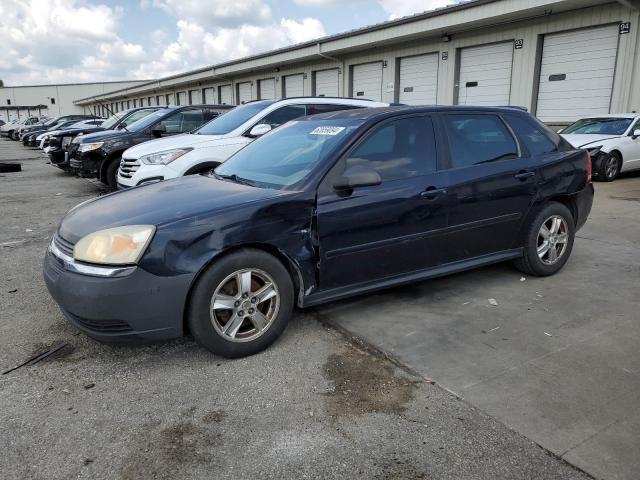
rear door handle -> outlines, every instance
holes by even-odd
[[[533,177],[536,173],[532,171],[525,171],[523,170],[514,175],[515,178],[524,181],[528,178]]]
[[[425,188],[425,191],[421,192],[420,196],[425,199],[430,200],[434,199],[439,196],[442,195],[446,194],[447,189],[443,188],[437,188],[433,186],[432,186]]]

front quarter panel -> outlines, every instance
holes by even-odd
[[[314,196],[303,192],[283,194],[267,201],[261,201],[227,209],[221,212],[177,221],[165,226],[158,227],[156,234],[141,262],[140,266],[151,273],[162,276],[170,276],[190,274],[194,281],[199,273],[218,257],[234,249],[247,246],[262,248],[268,251],[277,251],[291,263],[286,267],[295,269],[296,281],[301,280],[301,288],[308,288],[315,284],[315,253],[311,239],[311,223],[314,204]]]

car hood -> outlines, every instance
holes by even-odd
[[[185,135],[178,135],[165,138],[151,140],[132,147],[126,151],[124,157],[135,159],[140,158],[141,156],[168,150],[189,147],[194,148],[199,148],[212,143],[216,143],[222,140],[229,140],[223,139],[219,136],[209,135],[183,134]]]
[[[133,133],[125,130],[104,130],[77,137],[77,143],[82,143],[80,144],[99,142],[119,137],[123,137],[127,135],[131,135]]]
[[[50,135],[54,136],[58,135],[63,136],[73,136],[77,135],[81,133],[89,133],[102,132],[104,129],[100,127],[94,126],[93,127],[77,128],[71,129],[67,129],[55,131],[50,133]]]
[[[120,226],[133,225],[154,225],[158,227],[172,223],[178,220],[192,220],[199,223],[218,212],[250,203],[268,201],[279,196],[291,195],[291,192],[253,187],[199,175],[194,175],[120,191],[82,203],[70,211],[62,221],[59,228],[59,234],[67,241],[75,243],[87,234],[104,229]]]
[[[598,142],[601,142],[606,140],[619,138],[619,136],[613,135],[586,134],[585,134],[560,134],[566,140],[574,147],[578,148],[582,147],[589,146]]]

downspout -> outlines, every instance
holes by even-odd
[[[324,54],[321,50],[321,44],[319,41],[317,44],[317,55],[323,58],[340,63],[340,66],[342,77],[341,81],[342,85],[342,97],[346,97],[344,90],[344,86],[345,81],[344,81],[346,73],[345,72],[345,64],[344,59],[341,59]]]

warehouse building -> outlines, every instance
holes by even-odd
[[[76,99],[91,95],[102,95],[114,90],[133,87],[148,82],[144,81],[120,81],[118,82],[82,83],[68,84],[0,87],[0,119],[7,120],[27,118],[31,116],[41,116],[46,115],[51,117],[64,115],[89,113],[90,109],[80,104],[74,102]]]
[[[88,108],[99,114],[138,105],[215,103],[238,104],[253,100],[309,95],[344,96],[410,104],[512,105],[525,107],[550,125],[563,125],[584,115],[634,111],[640,109],[640,73],[638,23],[640,16],[640,0],[599,1],[595,0],[472,0],[444,8],[407,17],[238,60],[211,66],[112,92],[84,97],[75,102],[79,107]]]

